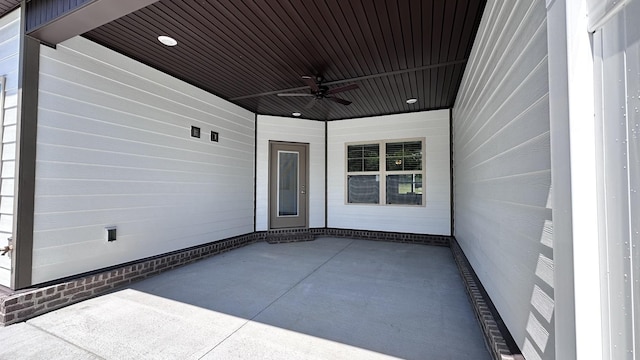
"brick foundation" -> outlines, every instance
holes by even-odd
[[[386,232],[380,231],[359,230],[332,228],[311,228],[309,229],[298,229],[272,230],[264,232],[259,232],[260,236],[266,241],[270,243],[282,243],[306,241],[310,241],[323,236],[369,240],[391,242],[409,243],[449,247],[450,236],[407,233]]]
[[[499,360],[524,360],[521,354],[514,354],[510,348],[515,347],[515,344],[508,345],[498,324],[498,315],[494,313],[484,294],[480,284],[476,280],[476,276],[461,249],[455,239],[451,239],[451,250],[456,263],[464,282],[466,291],[473,306],[474,311],[483,331],[487,345],[494,359]]]

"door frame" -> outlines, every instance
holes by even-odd
[[[269,140],[268,175],[268,226],[269,230],[304,228],[309,228],[309,170],[310,166],[309,161],[309,143]],[[273,216],[275,216],[275,209],[274,207],[277,202],[273,195],[277,192],[273,188],[276,183],[274,176],[276,175],[274,172],[275,165],[272,163],[274,150],[277,146],[296,146],[304,148],[304,159],[304,166],[299,166],[299,171],[305,171],[304,181],[299,184],[304,186],[304,196],[299,203],[299,206],[304,207],[304,214],[302,218],[304,221],[304,225],[288,227],[285,226],[273,227]]]

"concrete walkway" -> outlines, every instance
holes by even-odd
[[[167,272],[106,295],[91,299],[0,330],[0,359],[382,359],[395,358],[418,359],[491,359],[474,316],[449,249],[429,246],[329,238],[322,238],[311,242],[272,245],[265,243],[258,243]]]

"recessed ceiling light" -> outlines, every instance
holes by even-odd
[[[301,115],[301,113],[299,112],[293,112],[292,115],[296,117],[302,116]]]
[[[177,41],[173,38],[168,36],[162,35],[160,36],[158,36],[158,40],[163,44],[167,46],[173,46],[177,45]]]
[[[417,102],[417,99],[415,98],[409,98],[411,99],[407,99],[406,102],[408,104],[413,104]]]

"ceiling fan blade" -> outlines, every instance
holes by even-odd
[[[325,93],[328,95],[337,93],[352,90],[357,89],[360,87],[356,84],[351,84],[347,85],[330,89]]]
[[[335,97],[327,96],[326,98],[330,100],[338,103],[344,105],[349,105],[353,102],[347,100]]]
[[[314,77],[308,76],[302,76],[302,78],[305,82],[311,89],[314,92],[316,92],[320,90],[317,83],[316,82]]]
[[[315,97],[314,99],[313,99],[308,103],[307,104],[304,108],[307,109],[311,109],[315,104],[317,100]]]
[[[282,97],[310,97],[315,95],[308,93],[307,93],[278,93],[277,96]]]

